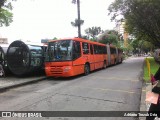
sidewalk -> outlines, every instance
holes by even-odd
[[[36,76],[22,77],[16,77],[13,75],[8,77],[0,77],[0,92],[2,92],[8,90],[8,89],[24,85],[36,82],[41,81],[46,79],[46,76],[42,75],[43,76]]]
[[[149,91],[151,91],[151,87],[152,87],[151,83],[147,83],[143,82],[142,90],[141,97],[140,110],[141,111],[148,111],[149,107],[150,104],[146,103],[145,101],[146,97],[146,93]],[[144,120],[147,118],[145,117],[140,117],[139,120]]]

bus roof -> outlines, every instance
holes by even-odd
[[[91,44],[95,44],[99,45],[106,46],[106,44],[103,44],[98,42],[94,42],[86,39],[80,38],[74,37],[76,38],[67,38],[55,40],[48,41],[51,42],[62,40],[73,40],[82,42],[86,42]],[[113,47],[114,47],[114,46],[113,45]]]

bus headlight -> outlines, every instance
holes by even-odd
[[[68,72],[71,68],[72,67],[68,66],[64,68],[64,72]]]
[[[49,70],[51,68],[49,67],[45,67],[45,70]]]

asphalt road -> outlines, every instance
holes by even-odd
[[[12,89],[6,92],[0,94],[0,111],[139,111],[140,109],[141,90],[142,86],[142,80],[139,79],[142,74],[142,69],[144,58],[138,57],[140,58],[130,58],[126,60],[121,64],[104,69],[93,72],[87,76],[78,76],[73,78],[65,79],[61,79],[51,78],[44,81]],[[83,120],[136,120],[132,117],[77,117],[45,117],[43,118],[29,118],[30,120],[34,119],[41,120],[45,119],[54,120],[76,120],[74,119]],[[8,118],[0,118],[0,119],[4,120],[4,119],[8,120]],[[116,113],[112,112],[113,116]],[[20,119],[28,119],[26,118],[19,118]],[[17,120],[18,118],[13,119]]]

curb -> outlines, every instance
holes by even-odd
[[[142,87],[141,96],[140,107],[140,111],[147,111],[146,102],[145,103],[146,91],[146,84],[143,80]],[[146,117],[139,117],[139,120],[146,120]]]
[[[144,70],[143,67],[144,69],[145,59],[142,66],[142,72],[141,72],[139,80],[143,81],[142,82],[141,94],[140,103],[140,112],[143,111],[147,111],[146,102],[145,103],[146,93],[146,83],[144,79],[143,78],[144,74]],[[146,120],[146,117],[139,117],[139,120]]]
[[[24,82],[18,83],[12,85],[8,85],[3,87],[0,87],[0,93],[4,92],[10,89],[18,87],[25,85],[27,85],[33,83],[34,83],[45,80],[46,79],[48,78],[46,77],[44,77],[42,78],[30,80]]]

